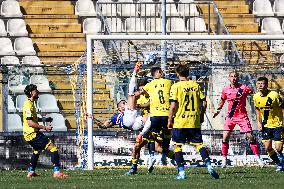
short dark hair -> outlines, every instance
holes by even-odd
[[[260,77],[256,80],[259,81],[266,81],[264,82],[268,83],[268,78],[267,78],[263,76],[261,77]]]
[[[189,75],[189,70],[188,66],[184,65],[178,65],[175,70],[177,74],[178,74],[183,77],[188,77]]]
[[[152,67],[151,70],[151,74],[153,78],[155,74],[157,71],[162,71],[161,67]]]
[[[30,93],[35,90],[37,90],[37,86],[33,84],[30,84],[26,86],[24,90],[24,92],[29,99],[31,97]]]
[[[121,102],[126,102],[126,100],[120,100],[117,104],[117,107],[118,109]]]

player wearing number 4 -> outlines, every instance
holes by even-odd
[[[284,107],[284,103],[280,96],[277,92],[268,90],[268,79],[265,77],[261,77],[257,79],[257,87],[259,92],[254,95],[253,98],[256,109],[258,123],[258,127],[259,131],[262,131],[262,141],[268,154],[273,161],[273,162],[277,164],[277,168],[276,171],[284,171],[284,160],[282,152],[283,148],[284,134],[283,119]],[[275,142],[276,153],[272,147],[272,141],[273,139]]]
[[[219,107],[212,117],[215,118],[219,114],[226,101],[228,102],[228,110],[226,116],[223,135],[222,148],[222,157],[223,155],[222,163],[222,167],[225,167],[227,163],[227,158],[229,146],[229,140],[231,133],[236,125],[237,123],[240,127],[240,132],[246,134],[246,136],[249,140],[251,149],[257,158],[257,161],[260,166],[263,166],[263,162],[259,155],[259,149],[255,138],[252,134],[252,128],[247,114],[246,107],[246,100],[248,95],[253,93],[252,89],[246,85],[239,83],[239,74],[235,71],[231,71],[229,74],[229,78],[230,84],[222,89],[221,101],[219,103]]]
[[[179,65],[176,69],[177,77],[178,75],[180,81],[172,85],[170,92],[170,107],[168,119],[168,128],[172,128],[172,138],[174,145],[175,158],[178,168],[178,174],[176,179],[181,180],[186,179],[184,167],[185,162],[183,158],[182,145],[188,143],[194,145],[199,152],[206,166],[208,171],[213,178],[218,179],[219,177],[218,173],[212,168],[211,163],[208,152],[203,145],[201,130],[201,114],[204,114],[206,107],[206,102],[205,97],[201,91],[200,86],[194,81],[188,79],[189,73],[189,69],[184,65]],[[200,103],[202,103],[201,109],[200,107]]]

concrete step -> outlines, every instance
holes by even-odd
[[[30,19],[25,19],[25,21],[27,24],[34,23],[77,23],[78,25],[79,21],[77,18],[59,19],[57,18],[53,19],[49,19],[45,18],[46,19],[40,19],[32,18]]]
[[[80,57],[84,52],[82,51],[80,52],[40,52],[36,53],[39,55],[37,56],[46,57],[61,57],[59,56],[66,57]]]
[[[219,5],[218,8],[219,12],[223,15],[224,14],[235,14],[233,13],[241,14],[239,13],[248,14],[249,12],[249,6],[247,5]],[[209,12],[209,10],[208,5],[198,5],[201,9],[203,14],[208,14]],[[213,6],[211,4],[210,9],[211,14],[213,12],[214,12]]]
[[[66,14],[70,14],[71,15],[75,13],[74,10],[74,6],[72,5],[67,5],[57,6],[53,5],[35,6],[21,5],[22,11],[24,15],[32,15],[36,14],[41,15],[61,15],[62,13]]]
[[[258,23],[228,23],[230,24],[225,24],[225,25],[231,34],[232,33],[256,33],[260,30],[259,29]]]
[[[26,19],[77,19],[80,17],[77,15],[72,14],[68,14],[52,15],[44,15],[46,14],[41,15],[35,14],[36,15],[29,14],[31,15],[23,15],[23,18]]]
[[[42,52],[59,52],[57,51],[64,52],[81,52],[85,50],[86,48],[86,44],[82,42],[70,42],[66,43],[62,42],[63,43],[57,42],[35,42],[35,44],[37,47],[37,51]]]
[[[216,6],[223,5],[246,5],[246,1],[244,0],[230,0],[232,1],[224,0],[214,0],[214,2],[218,5]]]
[[[45,1],[42,1],[38,0],[34,1],[30,0],[26,0],[24,1],[19,1],[20,6],[26,7],[35,6],[45,7],[46,6],[68,6],[72,5],[72,2],[70,1],[61,1],[63,0],[57,1],[47,1],[49,0]]]
[[[56,64],[73,64],[81,57],[39,57],[41,61],[41,63],[49,65]]]
[[[50,38],[52,37],[46,38],[42,38],[36,37],[38,38],[32,38],[33,42],[40,43],[48,42],[53,43],[60,43],[64,42],[62,43],[75,42],[82,42],[84,43],[86,41],[85,38]]]
[[[83,33],[36,33],[34,34],[30,34],[28,35],[32,38],[85,38],[85,34]]]
[[[81,24],[75,23],[28,23],[27,26],[29,33],[78,33],[82,32],[82,28]]]
[[[238,23],[242,22],[247,23],[257,23],[256,18],[255,19],[254,15],[250,14],[223,14],[225,15],[221,15],[223,16],[223,20],[226,24],[231,23]],[[217,16],[212,14],[210,16],[210,21],[211,23],[215,23],[217,18]],[[208,22],[208,14],[205,14],[204,16],[205,22]]]

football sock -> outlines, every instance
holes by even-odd
[[[134,91],[136,86],[136,75],[137,74],[133,73],[129,83],[129,93],[127,94],[132,95],[134,95]]]
[[[51,161],[53,164],[55,174],[57,172],[59,172],[60,163],[59,162],[59,156],[58,149],[56,146],[54,147],[50,150],[51,154]]]
[[[149,152],[150,156],[154,156],[155,154],[155,141],[151,140],[150,140],[148,144]]]
[[[278,157],[281,163],[284,163],[284,157],[282,151],[277,151]]]
[[[181,147],[176,147],[174,151],[175,153],[175,159],[178,166],[179,167],[184,165],[184,160],[183,156],[182,149]]]
[[[275,153],[274,149],[271,149],[271,150],[267,152],[269,156],[273,161],[275,163],[278,165],[280,162],[276,152]]]
[[[30,167],[28,169],[29,172],[35,172],[35,169],[37,165],[38,159],[40,154],[37,152],[33,152],[32,157],[31,155]]]
[[[228,155],[229,143],[227,142],[222,142],[222,156],[226,156],[225,157]]]
[[[132,169],[134,170],[138,170],[137,169],[138,160],[136,159],[132,159],[131,161],[132,165]]]
[[[251,149],[254,154],[254,155],[259,156],[259,150],[258,146],[256,142],[250,142],[250,147]]]
[[[184,173],[184,165],[179,165],[178,168],[178,173]]]
[[[210,160],[208,152],[204,147],[203,147],[199,149],[199,152],[202,158],[203,162],[207,165],[208,162],[210,162]]]
[[[169,150],[170,142],[171,138],[171,134],[169,130],[165,130],[163,134],[163,138],[162,145],[163,152],[168,152]]]

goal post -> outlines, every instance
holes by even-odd
[[[92,115],[93,113],[93,53],[93,45],[95,40],[159,40],[163,41],[172,40],[209,40],[213,41],[220,40],[284,40],[284,35],[202,35],[196,34],[198,35],[86,35],[87,47],[87,105],[86,109],[87,114]],[[89,170],[94,169],[94,156],[93,125],[93,121],[91,118],[87,118],[88,143],[88,154],[87,165]]]

